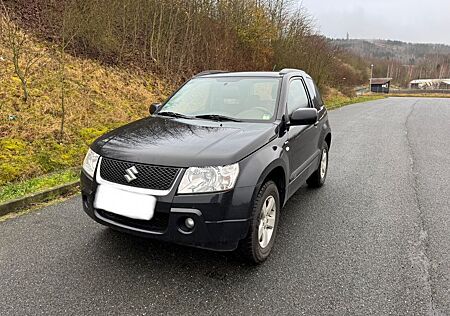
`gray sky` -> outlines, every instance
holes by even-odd
[[[389,39],[413,42],[440,43],[450,44],[450,0],[299,0],[303,5],[315,18],[316,25],[324,35],[335,38],[345,38],[348,31],[351,38],[382,39]]]

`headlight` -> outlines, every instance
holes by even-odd
[[[99,155],[90,149],[89,149],[85,157],[83,164],[83,168],[86,173],[93,178],[94,176],[95,169],[97,165],[100,155]]]
[[[236,162],[236,164],[220,167],[206,167],[202,168],[196,167],[192,167],[187,169],[178,188],[178,193],[183,194],[197,193],[214,192],[225,191],[233,188],[239,173],[239,166]]]

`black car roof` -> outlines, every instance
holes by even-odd
[[[303,71],[296,69],[284,69],[279,72],[266,72],[261,71],[241,72],[236,72],[214,71],[205,71],[198,74],[194,77],[210,78],[221,77],[265,77],[280,78],[288,74],[296,74],[308,77],[310,76]]]

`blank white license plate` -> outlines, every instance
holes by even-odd
[[[99,185],[95,196],[94,207],[100,209],[116,214],[130,218],[141,220],[150,220],[153,216],[156,203],[156,199],[154,196],[136,193],[123,190],[116,188],[113,186],[105,184]]]

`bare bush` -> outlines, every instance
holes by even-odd
[[[29,77],[32,72],[35,65],[43,56],[43,49],[38,48],[34,45],[27,34],[20,29],[20,28],[13,20],[10,13],[2,1],[0,1],[0,40],[7,49],[9,53],[6,57],[10,59],[14,66],[14,73],[20,80],[23,93],[23,98],[24,102],[27,102],[29,98],[29,91],[28,86]]]

